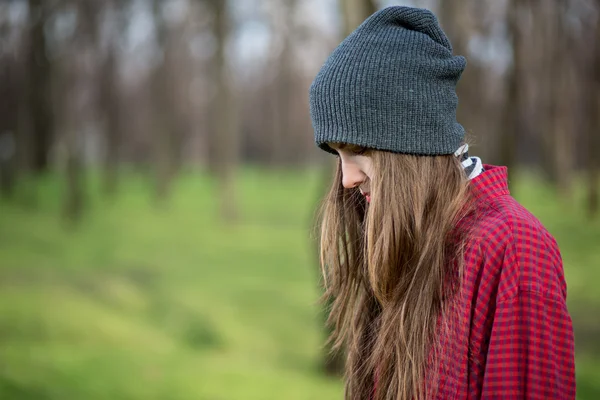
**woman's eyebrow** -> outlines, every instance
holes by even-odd
[[[342,143],[333,143],[329,146],[335,150],[347,150],[352,152],[363,151],[365,147],[358,145],[354,144]]]
[[[350,145],[345,145],[344,148],[345,148],[349,151],[354,152],[360,152],[365,150],[365,147],[359,145],[353,144],[348,144]]]

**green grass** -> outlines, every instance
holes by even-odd
[[[238,183],[239,223],[229,227],[218,220],[217,185],[205,176],[185,174],[175,182],[169,204],[156,207],[149,182],[131,174],[124,178],[119,196],[113,201],[104,200],[97,191],[97,179],[90,179],[88,211],[79,227],[70,227],[60,219],[61,184],[52,176],[37,185],[38,205],[30,209],[8,201],[0,204],[0,398],[10,400],[57,399],[195,399],[218,400],[249,399],[341,399],[342,385],[336,379],[324,377],[320,370],[321,318],[319,314],[316,258],[310,225],[318,195],[318,174],[307,172],[268,172],[248,168]],[[564,207],[531,176],[516,183],[517,197],[540,218],[558,240],[562,250],[569,289],[569,305],[576,325],[579,399],[600,399],[600,293],[596,288],[600,280],[600,223],[587,221],[581,207]],[[573,204],[581,204],[581,192],[575,192]]]

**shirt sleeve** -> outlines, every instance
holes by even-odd
[[[572,323],[564,300],[548,297],[536,292],[520,291],[512,298],[497,304],[495,317],[487,355],[481,399],[575,399],[574,341]]]

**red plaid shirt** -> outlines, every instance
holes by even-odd
[[[507,183],[507,168],[485,165],[485,172],[471,180],[473,192],[477,202],[477,212],[463,221],[474,228],[472,239],[466,244],[465,267],[460,294],[455,303],[456,335],[444,335],[437,399],[575,399],[574,339],[571,319],[566,306],[566,285],[561,257],[556,241],[536,218],[510,196]]]

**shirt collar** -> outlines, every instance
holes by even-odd
[[[472,192],[475,197],[480,200],[484,200],[489,199],[503,195],[509,195],[508,182],[507,167],[496,166],[484,164],[484,172],[480,174],[469,182],[471,182]]]

